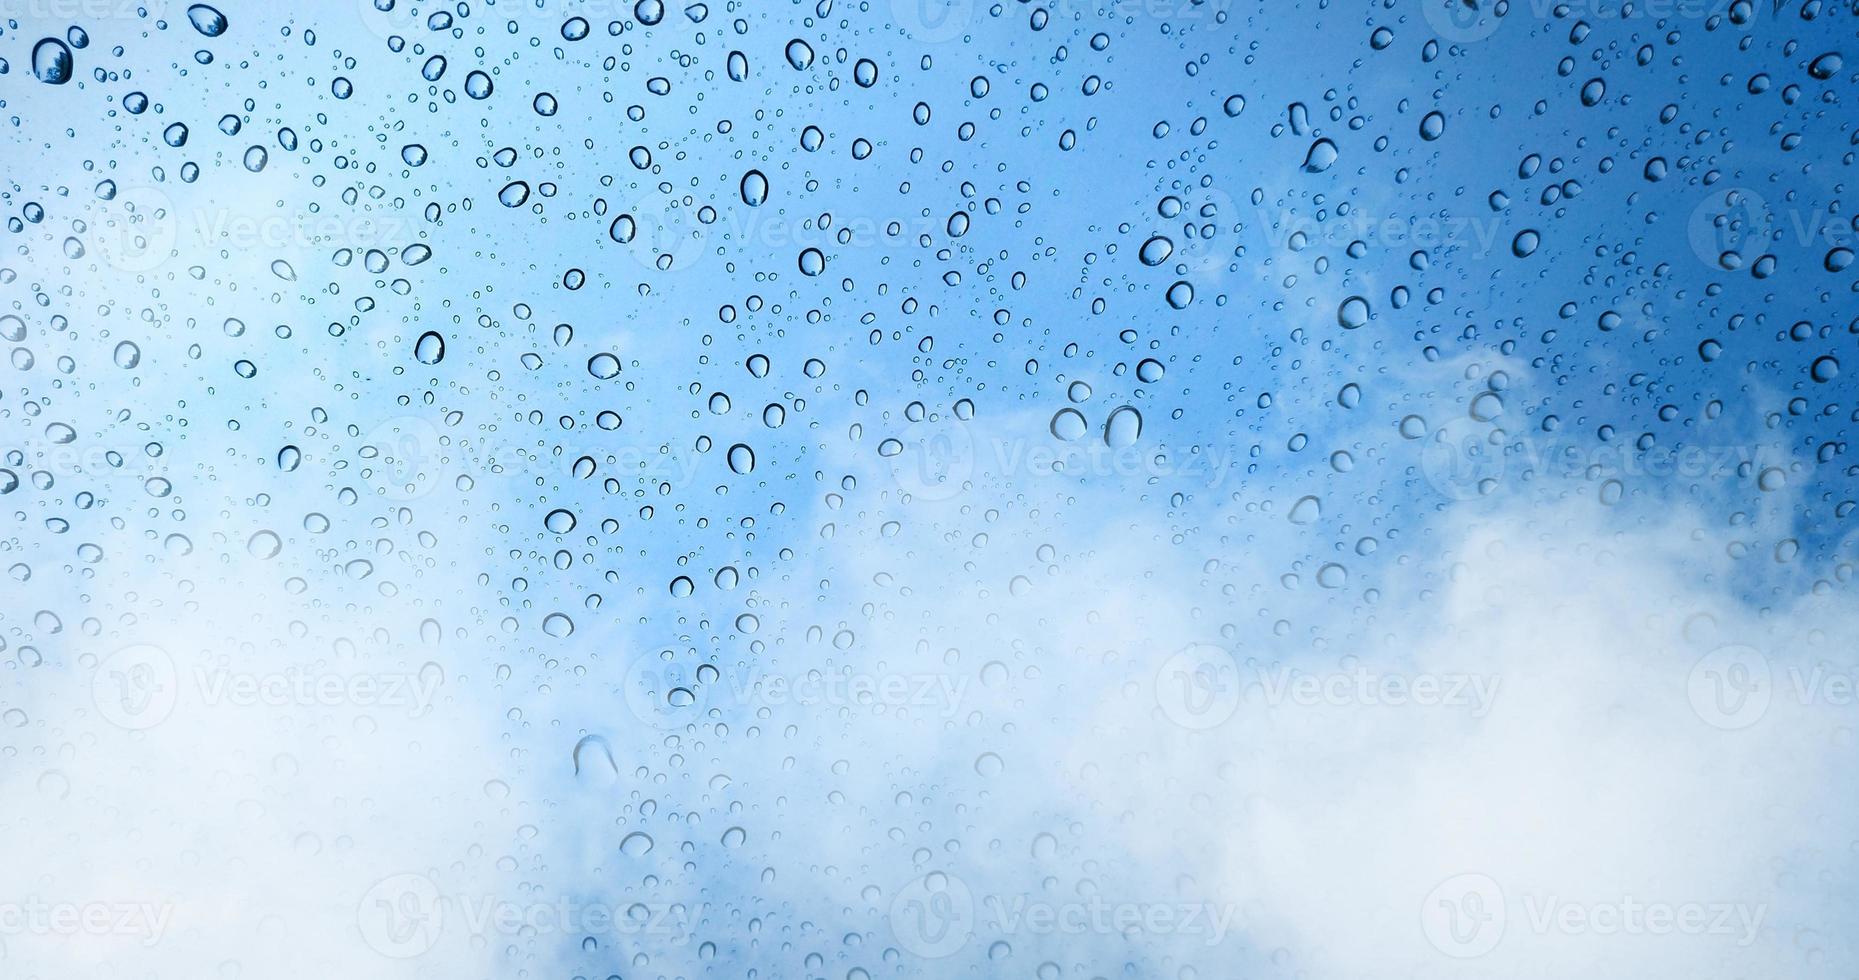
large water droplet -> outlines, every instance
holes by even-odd
[[[205,4],[194,4],[187,9],[186,13],[190,22],[199,33],[207,37],[217,37],[223,34],[228,26],[228,20],[218,9]]]
[[[1334,164],[1339,154],[1336,146],[1329,138],[1320,138],[1310,146],[1303,167],[1305,172],[1314,174],[1326,171]]]
[[[1078,410],[1067,407],[1059,410],[1053,417],[1049,425],[1050,432],[1059,439],[1070,441],[1080,438],[1088,431],[1088,425],[1083,415]]]
[[[786,45],[785,52],[786,57],[791,66],[797,70],[804,70],[811,66],[815,57],[814,50],[802,39],[793,39]]]
[[[752,472],[755,467],[755,456],[753,450],[746,444],[738,443],[730,447],[727,454],[728,465],[732,471],[740,475],[745,475]]]
[[[1370,308],[1366,299],[1360,296],[1351,296],[1343,301],[1339,308],[1338,315],[1338,322],[1344,329],[1357,329],[1367,324],[1370,314]]]
[[[740,192],[742,200],[750,206],[759,206],[767,200],[769,192],[769,184],[765,175],[759,170],[752,169],[743,176],[740,185]]]
[[[1111,412],[1105,422],[1104,437],[1106,444],[1112,448],[1124,448],[1134,445],[1141,435],[1142,419],[1140,412],[1132,406],[1125,405]]]
[[[607,740],[600,735],[588,735],[579,740],[573,748],[572,757],[575,775],[597,775],[603,777],[618,776],[618,768]]]
[[[61,85],[69,81],[74,73],[74,64],[71,51],[61,39],[48,37],[38,42],[31,54],[32,73],[41,81],[48,84]]]

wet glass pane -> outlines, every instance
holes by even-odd
[[[1858,975],[1859,729],[1859,386],[1857,6],[1852,0],[737,0],[733,2],[0,0],[0,977],[22,980],[922,978],[1840,978]]]

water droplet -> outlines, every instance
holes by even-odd
[[[618,775],[618,768],[609,743],[604,737],[597,735],[587,735],[578,741],[571,752],[575,775],[580,777],[584,774],[610,777]]]
[[[1174,250],[1173,242],[1164,236],[1156,235],[1144,242],[1139,252],[1139,259],[1144,265],[1153,267],[1160,265],[1168,259]]]
[[[728,464],[731,470],[740,475],[745,475],[754,471],[755,465],[755,456],[753,450],[747,444],[737,443],[729,448],[727,455]]]
[[[1338,156],[1338,150],[1334,142],[1327,138],[1320,138],[1311,145],[1307,153],[1303,166],[1305,172],[1314,174],[1326,171],[1334,164]]]
[[[1351,296],[1343,301],[1338,310],[1338,322],[1344,329],[1357,329],[1367,324],[1370,314],[1370,308],[1366,299],[1360,296]]]
[[[217,37],[222,35],[228,27],[228,20],[220,11],[206,4],[193,4],[186,11],[189,21],[199,33],[207,37]]]
[[[1104,430],[1104,441],[1112,448],[1120,449],[1134,445],[1140,437],[1142,428],[1142,416],[1136,408],[1126,405],[1113,410],[1106,420]]]
[[[250,536],[247,547],[248,552],[257,558],[267,560],[273,558],[281,552],[282,542],[278,535],[269,530],[261,530]]]
[[[1088,431],[1088,425],[1083,415],[1075,409],[1067,407],[1059,410],[1052,418],[1049,427],[1052,434],[1059,439],[1070,441],[1080,438]]]
[[[769,192],[769,184],[765,175],[759,170],[751,169],[743,176],[740,186],[741,197],[745,204],[752,206],[759,206],[767,200]]]
[[[74,72],[73,56],[65,42],[56,38],[48,37],[38,42],[32,50],[31,61],[33,74],[42,82],[54,85],[62,85],[70,80]]]
[[[810,67],[814,60],[815,54],[813,50],[803,39],[793,39],[786,44],[785,53],[786,57],[791,66],[797,70],[805,70]]]
[[[1501,396],[1495,392],[1485,391],[1473,398],[1468,410],[1469,416],[1478,422],[1491,422],[1503,413],[1504,406]]]
[[[421,363],[429,365],[439,364],[444,358],[446,351],[445,339],[440,334],[434,331],[427,331],[418,338],[414,351],[415,358]]]

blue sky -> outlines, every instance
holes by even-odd
[[[1853,335],[1850,13],[1814,4],[1337,4],[877,2],[863,5],[360,4],[309,11],[220,3],[226,29],[189,4],[28,4],[0,9],[5,153],[0,473],[10,585],[0,605],[0,839],[19,883],[0,893],[0,955],[16,976],[879,976],[1840,975],[1851,971],[1851,791],[1839,761],[1853,737]]]

